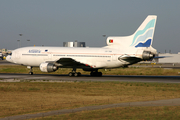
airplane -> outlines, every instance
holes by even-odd
[[[76,72],[77,69],[82,69],[85,71],[90,71],[90,76],[102,76],[102,72],[98,72],[99,69],[107,69],[123,67],[137,63],[141,61],[152,60],[155,56],[157,54],[157,50],[152,47],[153,38],[156,24],[157,16],[155,15],[148,15],[147,17],[140,26],[135,32],[135,33],[129,36],[113,36],[107,37],[107,41],[106,39],[107,46],[99,48],[83,47],[48,47],[44,46],[30,47],[24,47],[16,49],[12,52],[12,54],[7,56],[6,60],[13,63],[22,65],[27,66],[30,70],[29,74],[33,75],[32,67],[39,67],[42,72],[53,72],[61,68],[72,68],[72,72],[69,72],[68,76],[81,76],[81,72]]]

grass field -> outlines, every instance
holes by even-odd
[[[39,112],[46,111],[61,109],[65,109],[75,108],[83,106],[97,105],[126,102],[139,101],[158,100],[162,99],[179,98],[180,96],[180,84],[174,84],[152,83],[138,83],[116,82],[62,82],[58,83],[42,82],[39,83],[35,82],[29,82],[7,83],[2,83],[1,81],[0,86],[0,117],[10,116],[15,115],[29,113],[35,113]]]

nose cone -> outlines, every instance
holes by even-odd
[[[6,57],[6,60],[9,62],[13,62],[12,58],[11,57],[13,56],[9,55]]]

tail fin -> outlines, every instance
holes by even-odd
[[[139,47],[150,47],[152,45],[153,39],[155,28],[157,16],[153,15],[149,15],[140,26],[133,35],[133,40],[130,46]]]
[[[114,45],[130,47],[150,47],[152,45],[153,39],[155,28],[157,16],[155,15],[149,15],[140,26],[133,35],[127,36],[111,36],[107,38],[107,42],[106,40],[108,46],[114,46]]]

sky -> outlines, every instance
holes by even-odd
[[[133,34],[140,25],[148,15],[157,15],[157,20],[153,43],[153,47],[157,49],[160,53],[168,52],[175,53],[180,52],[180,7],[180,0],[0,0],[0,48],[4,48],[12,50],[18,48],[19,46],[23,47],[36,45],[37,46],[45,45],[43,46],[58,46],[62,47],[64,42],[69,42],[77,40],[79,42],[86,42],[86,46],[93,47],[101,47],[106,46],[106,38],[109,36],[127,36]],[[21,44],[17,40],[21,40]],[[18,35],[22,33],[22,36]],[[106,35],[104,38],[103,35]]]

